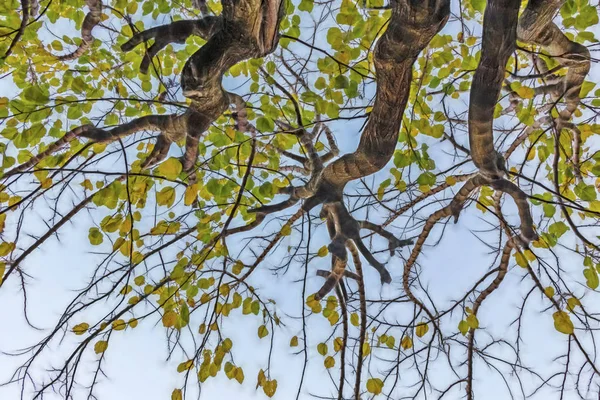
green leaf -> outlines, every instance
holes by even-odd
[[[271,119],[264,117],[259,117],[257,120],[256,124],[256,128],[261,132],[270,132],[274,131],[274,123]]]
[[[586,201],[591,201],[596,200],[596,190],[594,186],[592,185],[586,185],[583,181],[576,186],[575,187],[574,191],[575,193],[581,200]]]

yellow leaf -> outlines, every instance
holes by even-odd
[[[281,231],[281,235],[284,236],[289,236],[291,233],[291,226],[290,224],[286,224],[282,227]]]
[[[260,386],[262,386],[266,381],[266,377],[263,370],[261,369],[260,369],[258,374],[257,381],[257,387]]]
[[[392,336],[388,336],[386,342],[385,342],[388,348],[393,349],[395,346],[395,338]]]
[[[335,363],[335,359],[331,356],[329,356],[325,358],[324,363],[325,368],[329,369],[330,368],[334,367]]]
[[[525,257],[521,252],[518,252],[514,254],[514,255],[517,265],[518,265],[523,268],[527,268],[528,267],[528,263],[526,258]]]
[[[132,291],[132,289],[131,285],[126,285],[120,290],[120,294],[125,295],[126,295]]]
[[[522,86],[516,90],[516,92],[521,98],[526,99],[530,99],[534,97],[535,93],[534,89],[531,88],[526,86]]]
[[[140,286],[144,284],[145,282],[145,277],[142,275],[141,275],[134,278],[134,284],[138,286]]]
[[[179,364],[177,368],[177,372],[181,373],[188,370],[192,369],[194,364],[192,359]]]
[[[405,350],[407,350],[413,347],[413,343],[412,339],[408,336],[404,336],[402,340],[401,341],[401,347]]]
[[[340,337],[338,337],[334,339],[333,343],[334,351],[337,352],[341,350],[343,346],[343,339]]]
[[[72,330],[76,335],[82,335],[86,333],[89,328],[89,324],[84,322],[79,324],[78,324],[73,327]]]
[[[171,396],[171,400],[182,400],[182,393],[181,389],[174,389]]]
[[[138,327],[137,326],[139,322],[136,318],[132,318],[128,321],[128,325],[132,328]]]
[[[165,205],[166,206],[171,207],[173,204],[175,200],[176,194],[175,189],[172,187],[166,187],[160,190],[156,195],[157,204],[161,206]]]
[[[96,354],[100,354],[106,351],[106,350],[108,346],[108,342],[106,341],[97,341],[94,346],[94,350]]]
[[[461,320],[458,325],[458,328],[462,335],[466,335],[469,329],[469,325],[466,320]]]
[[[327,344],[323,343],[319,343],[317,346],[317,352],[323,356],[325,356],[326,355],[328,351],[328,347]]]
[[[187,206],[191,205],[196,200],[198,191],[198,184],[194,184],[187,187],[184,196],[184,204]]]
[[[277,387],[277,381],[275,380],[265,380],[262,386],[263,388],[264,393],[269,397],[273,397],[276,391]]]
[[[416,332],[415,332],[418,337],[422,337],[428,332],[429,328],[427,323],[422,322],[418,324],[417,324],[416,328]]]
[[[317,255],[320,257],[324,257],[328,255],[328,250],[327,246],[323,246],[318,250]]]
[[[162,320],[162,322],[165,327],[173,327],[175,324],[177,320],[177,315],[174,311],[170,310],[172,311],[168,311],[163,315]]]
[[[258,329],[258,337],[262,339],[263,338],[267,336],[269,332],[268,331],[265,325],[261,325]]]
[[[178,159],[174,158],[169,158],[158,166],[155,170],[155,175],[163,176],[167,179],[174,180],[178,177],[182,170],[182,164]]]
[[[550,286],[544,289],[544,293],[547,297],[552,298],[554,296],[555,292],[555,291],[554,287]]]
[[[359,317],[357,313],[352,313],[350,317],[350,320],[351,324],[357,327],[359,326]]]
[[[479,322],[477,318],[474,314],[469,314],[466,320],[466,321],[469,327],[473,329],[477,329],[479,326]]]
[[[457,179],[453,176],[450,176],[445,179],[445,181],[446,183],[451,186],[455,185],[457,183]]]
[[[294,347],[298,346],[298,338],[297,336],[293,336],[290,341],[290,347]]]
[[[127,326],[127,324],[124,320],[120,319],[118,319],[112,323],[112,326],[113,330],[118,331],[124,330]]]
[[[384,384],[382,380],[378,378],[371,378],[366,382],[367,391],[375,395],[381,394]]]
[[[371,350],[370,344],[368,342],[364,342],[366,343],[363,343],[363,347],[362,348],[363,352],[362,356],[365,357],[366,357],[370,354]]]
[[[581,306],[581,304],[580,300],[574,297],[572,297],[567,300],[567,310],[573,312],[575,307],[577,306]]]
[[[9,254],[10,252],[14,250],[15,246],[15,244],[13,243],[4,242],[0,244],[0,256],[5,256]]]
[[[242,384],[244,380],[244,374],[242,368],[238,367],[237,367],[235,371],[235,378],[238,382],[238,383]]]
[[[553,314],[554,324],[555,329],[560,332],[568,335],[574,333],[574,327],[572,322],[569,316],[566,312],[562,311],[558,311]]]

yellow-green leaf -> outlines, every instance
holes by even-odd
[[[317,345],[317,349],[318,353],[324,356],[326,355],[328,351],[328,347],[326,343],[320,343]]]
[[[265,325],[261,325],[258,329],[258,337],[262,339],[263,338],[267,336],[269,332]]]
[[[171,396],[171,400],[182,400],[182,393],[181,389],[174,389]]]
[[[72,330],[76,335],[82,335],[86,333],[89,328],[89,324],[84,322],[79,324],[78,324],[73,327]]]
[[[106,341],[101,340],[101,341],[96,342],[94,346],[94,350],[96,354],[100,354],[106,351],[106,350],[108,346],[108,342]]]
[[[371,378],[366,382],[367,391],[375,395],[381,394],[384,386],[384,384],[382,380],[378,378]]]
[[[290,341],[290,347],[294,347],[298,346],[298,338],[297,336],[293,336]]]
[[[169,158],[158,166],[155,170],[155,175],[159,175],[171,180],[175,180],[178,177],[182,170],[182,164],[178,159],[174,158]]]
[[[324,367],[328,369],[334,367],[335,363],[335,359],[331,356],[327,356],[324,361]]]
[[[413,347],[413,343],[412,339],[408,336],[404,336],[402,340],[401,341],[401,347],[405,350],[407,350]]]
[[[273,397],[277,389],[277,381],[275,380],[265,380],[262,385],[264,393],[269,397]]]
[[[479,326],[479,322],[477,318],[474,314],[470,314],[469,316],[468,314],[466,321],[468,326],[472,329],[477,329]]]
[[[574,330],[574,326],[569,316],[566,312],[562,311],[558,311],[553,314],[554,324],[555,329],[560,332],[568,335],[573,334]]]
[[[418,337],[422,337],[428,332],[429,328],[428,324],[423,322],[420,323],[416,325],[415,333]]]

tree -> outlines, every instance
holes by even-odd
[[[81,265],[89,278],[38,342],[17,355],[20,365],[9,380],[25,398],[39,398],[54,392],[65,398],[96,397],[114,341],[141,324],[166,328],[168,357],[176,360],[181,378],[171,398],[189,397],[209,379],[249,380],[268,397],[275,396],[286,368],[271,364],[271,352],[282,353],[281,336],[294,329],[297,334],[285,338],[303,364],[301,375],[292,377],[297,399],[312,393],[329,398],[370,398],[383,393],[391,398],[487,398],[482,389],[494,374],[503,381],[502,397],[569,396],[597,398],[600,379],[596,357],[597,293],[600,256],[598,245],[600,153],[596,136],[600,92],[590,73],[598,25],[598,6],[587,0],[460,0],[325,1],[239,0],[173,2],[165,0],[68,0],[13,0],[0,6],[0,68],[8,97],[1,97],[0,294],[20,292],[27,324],[31,283],[36,273],[30,257],[53,246],[75,252],[63,235],[87,236],[95,264]],[[436,291],[427,245],[448,241],[447,230],[459,231],[464,248],[444,255],[493,266],[470,277],[454,271],[464,290]],[[557,362],[550,367],[541,357],[528,358],[532,328],[528,324],[541,312],[537,336],[551,342]],[[271,338],[265,353],[237,347],[230,333],[254,324],[258,339]],[[331,388],[314,388],[305,378],[307,369],[329,372]],[[502,334],[494,325],[497,310],[485,307],[495,295],[507,320]],[[294,281],[274,299],[263,295],[287,276]],[[58,345],[60,365],[47,369],[42,360]],[[260,358],[253,366],[235,361],[249,352]],[[445,222],[466,215],[478,215],[451,228]],[[361,136],[356,148],[347,143],[352,129]],[[81,32],[58,36],[66,25]],[[286,301],[302,306],[295,309],[277,305]],[[331,270],[319,269],[325,259],[331,262]],[[372,282],[368,264],[379,279]],[[383,263],[382,246],[390,259]],[[240,315],[254,316],[249,324]]]

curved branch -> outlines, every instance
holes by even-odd
[[[66,61],[75,59],[79,57],[89,50],[93,42],[94,38],[91,31],[101,22],[102,14],[102,0],[86,0],[86,5],[90,8],[84,19],[81,30],[81,43],[76,50],[71,53],[55,57],[61,61]]]

